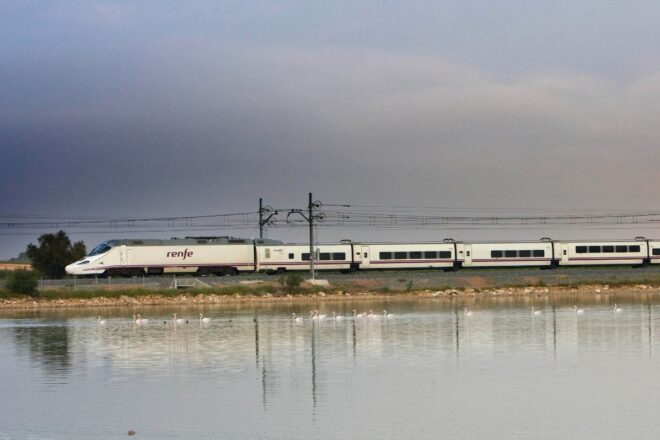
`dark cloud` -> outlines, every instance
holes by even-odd
[[[659,140],[656,118],[660,104],[660,76],[652,70],[623,81],[616,75],[577,68],[507,68],[505,56],[499,69],[448,54],[409,50],[398,44],[362,45],[316,44],[318,35],[356,24],[338,22],[348,13],[341,7],[314,32],[294,19],[294,27],[305,36],[305,42],[295,42],[274,24],[271,33],[279,41],[224,37],[224,32],[165,32],[148,25],[141,37],[118,36],[115,45],[110,43],[111,30],[124,29],[133,35],[144,9],[132,9],[121,3],[102,3],[69,16],[57,7],[39,17],[46,22],[73,21],[80,27],[102,27],[91,43],[70,42],[58,51],[52,41],[31,47],[26,36],[21,42],[34,51],[18,52],[1,45],[0,99],[0,204],[5,212],[92,215],[171,215],[254,210],[261,195],[273,205],[302,206],[309,190],[325,201],[453,206],[651,209],[657,206]],[[2,257],[12,256],[25,246],[26,237],[1,237]],[[286,22],[292,3],[277,3],[259,13]],[[364,24],[368,29],[393,20],[389,6],[384,15]],[[345,232],[322,232],[330,239]],[[406,31],[404,27],[391,30],[396,35]],[[84,236],[86,240],[97,241],[101,236]],[[363,230],[357,238],[374,236]],[[156,17],[156,23],[174,18]],[[520,48],[521,59],[529,52]]]

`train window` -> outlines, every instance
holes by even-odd
[[[385,260],[392,259],[392,253],[390,252],[380,252],[379,257],[380,259]]]
[[[439,254],[439,258],[451,258],[451,252],[449,251],[440,251]]]
[[[517,251],[513,250],[505,250],[504,255],[508,258],[512,258],[517,257]]]
[[[304,261],[310,261],[310,253],[302,253],[301,255],[301,259]]]
[[[545,257],[545,251],[543,250],[533,250],[533,257]]]
[[[575,251],[576,249],[576,253],[580,254],[583,253],[587,253],[587,247],[585,246],[576,246]]]
[[[494,250],[492,251],[491,252],[491,258],[501,258],[503,255],[503,251],[499,250]]]
[[[629,246],[629,252],[640,252],[641,250],[640,246],[638,245],[631,245],[633,246]]]
[[[656,248],[652,250],[652,255],[656,256],[660,255],[660,248]]]
[[[294,259],[294,253],[289,253],[288,256],[289,259]]]
[[[612,246],[606,245],[608,246],[603,246],[602,249],[603,253],[613,253],[614,251],[614,246]]]
[[[522,258],[523,258],[531,257],[531,250],[521,250],[519,251],[518,252],[518,256]]]
[[[433,251],[428,251],[424,252],[424,258],[427,259],[436,259],[437,257],[437,252]]]
[[[332,260],[346,260],[346,254],[344,253],[333,253],[332,256]]]
[[[88,256],[92,256],[104,253],[110,250],[112,248],[105,243],[101,243],[101,244],[94,248]]]
[[[422,252],[414,251],[415,252],[410,252],[410,259],[421,259],[422,257]]]
[[[600,253],[601,251],[601,246],[589,246],[588,249],[589,253]]]
[[[628,252],[628,246],[624,245],[617,245],[615,248],[616,252],[619,253],[624,253]]]
[[[271,254],[270,253],[270,249],[265,249],[265,258],[268,259],[269,259]]]
[[[331,254],[329,253],[320,253],[320,260],[327,261],[327,260],[331,260]]]
[[[407,259],[407,252],[395,252],[394,254],[394,258],[397,259]]]

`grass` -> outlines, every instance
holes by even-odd
[[[191,296],[204,295],[235,296],[233,295],[262,297],[268,295],[279,297],[287,295],[300,296],[313,294],[320,290],[316,287],[297,287],[293,289],[276,281],[272,283],[263,283],[252,285],[235,285],[218,287],[191,289],[187,290],[179,289],[117,288],[96,288],[92,289],[81,287],[49,288],[39,289],[39,297],[48,300],[111,298],[127,297],[134,298],[147,296],[176,297],[183,295]],[[416,289],[435,291],[445,291],[449,290],[462,291],[469,289],[478,292],[501,289],[532,287],[547,287],[570,288],[599,285],[607,285],[611,288],[619,288],[638,285],[646,285],[654,287],[660,287],[660,278],[606,280],[595,278],[585,280],[573,281],[559,280],[555,282],[544,280],[528,284],[519,282],[515,283],[505,283],[494,286],[483,286],[475,287],[467,286],[433,285],[415,286]],[[342,283],[328,289],[331,293],[340,290],[347,293],[370,292],[375,294],[388,295],[406,294],[413,291],[413,284],[411,280],[404,280],[405,285],[395,289],[387,283],[366,289]],[[0,300],[27,298],[29,297],[13,293],[5,288],[0,288]]]
[[[0,299],[4,300],[5,299],[18,299],[28,297],[25,295],[17,294],[12,292],[7,289],[1,287],[0,292]]]
[[[245,296],[249,295],[262,296],[269,294],[273,296],[283,296],[287,294],[298,295],[305,295],[314,293],[318,289],[301,287],[292,291],[279,285],[271,284],[261,284],[252,286],[239,285],[207,288],[198,288],[190,290],[178,289],[117,288],[107,289],[99,288],[95,289],[75,288],[55,288],[41,289],[39,297],[48,300],[71,299],[117,298],[124,297],[134,298],[148,296],[177,297],[182,295],[195,296],[200,294],[205,295],[231,296],[238,295]],[[13,295],[4,288],[0,293],[0,298],[20,298],[22,295]]]

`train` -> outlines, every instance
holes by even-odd
[[[534,241],[465,242],[448,239],[438,242],[393,243],[379,242],[366,243],[343,240],[337,243],[322,243],[314,246],[314,268],[321,271],[330,270],[348,272],[361,270],[410,269],[436,269],[452,271],[464,268],[535,267],[550,269],[561,266],[614,265],[646,266],[660,263],[660,241],[637,237],[631,240],[590,240],[568,241],[545,238]],[[174,273],[221,276],[260,272],[271,274],[292,271],[310,271],[310,250],[308,244],[292,244],[270,239],[249,239],[224,237],[188,237],[165,240],[153,239],[123,239],[103,241],[83,258],[65,267],[67,274],[75,276],[132,276]]]

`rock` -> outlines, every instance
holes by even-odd
[[[318,296],[325,297],[326,295],[326,293],[322,291],[318,292],[317,291]]]

